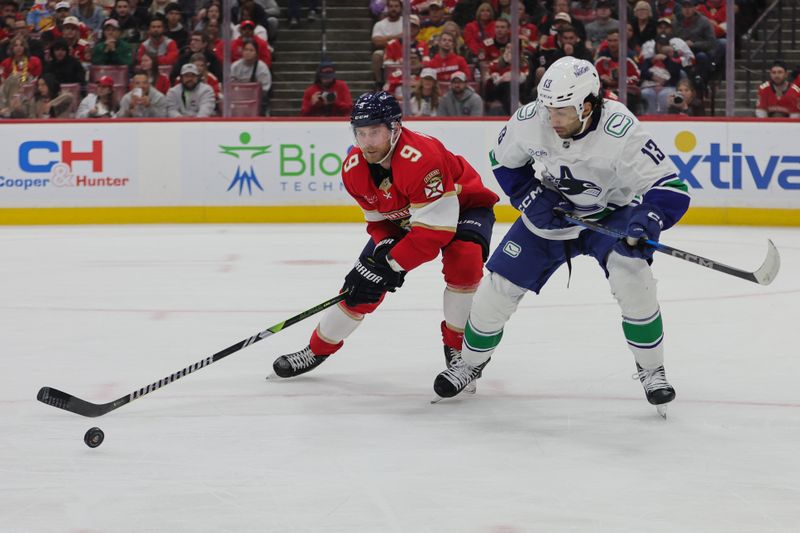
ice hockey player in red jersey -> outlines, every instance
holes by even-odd
[[[464,329],[474,293],[482,277],[483,264],[488,255],[494,218],[493,206],[500,198],[484,186],[478,173],[465,159],[450,152],[436,139],[401,126],[402,111],[394,97],[385,92],[364,93],[353,106],[351,122],[356,142],[342,165],[342,179],[347,190],[364,212],[369,240],[345,280],[342,290],[347,292],[347,299],[327,310],[311,336],[309,345],[297,352],[278,357],[273,364],[275,375],[285,378],[297,376],[313,369],[342,347],[344,341],[383,300],[386,292],[393,292],[403,285],[407,272],[441,255],[445,284],[443,303],[444,318],[440,326],[447,365],[460,357]]]

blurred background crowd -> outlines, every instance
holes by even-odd
[[[599,72],[607,98],[620,99],[620,65],[625,79],[623,101],[637,114],[724,115],[726,47],[730,38],[735,44],[735,114],[765,117],[800,117],[799,59],[794,28],[799,2],[788,0],[735,0],[735,30],[728,33],[726,0],[625,0],[625,35],[621,35],[619,0],[519,0],[514,14],[512,0],[409,0],[405,22],[403,0],[63,0],[1,0],[0,5],[0,118],[69,118],[255,116],[343,116],[349,114],[354,94],[381,88],[405,100],[406,110],[413,116],[461,116],[508,115],[516,105],[536,99],[536,86],[545,69],[561,56],[570,55],[593,61]],[[402,44],[405,29],[410,43]]]

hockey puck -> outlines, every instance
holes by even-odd
[[[93,427],[86,432],[84,436],[84,441],[87,446],[91,448],[95,448],[101,445],[104,439],[104,433],[101,429],[97,427]]]

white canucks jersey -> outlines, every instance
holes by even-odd
[[[573,214],[594,219],[601,218],[607,213],[632,203],[639,203],[644,194],[654,189],[661,189],[669,194],[659,196],[670,204],[672,193],[684,196],[677,202],[688,203],[687,187],[679,180],[676,168],[633,114],[619,102],[605,100],[599,119],[591,124],[585,132],[570,139],[561,139],[550,126],[547,110],[533,102],[519,109],[500,132],[491,154],[493,168],[501,184],[503,171],[532,165],[537,178],[547,187],[558,191],[575,205]],[[537,229],[523,213],[523,221],[529,230],[542,237],[559,240],[576,238],[581,228],[575,227],[553,230]]]

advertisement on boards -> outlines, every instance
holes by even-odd
[[[48,127],[15,124],[13,135],[3,135],[3,141],[0,145],[0,206],[16,207],[117,205],[137,202],[137,169],[136,130],[103,126],[92,127],[82,124],[76,126],[56,125]]]

